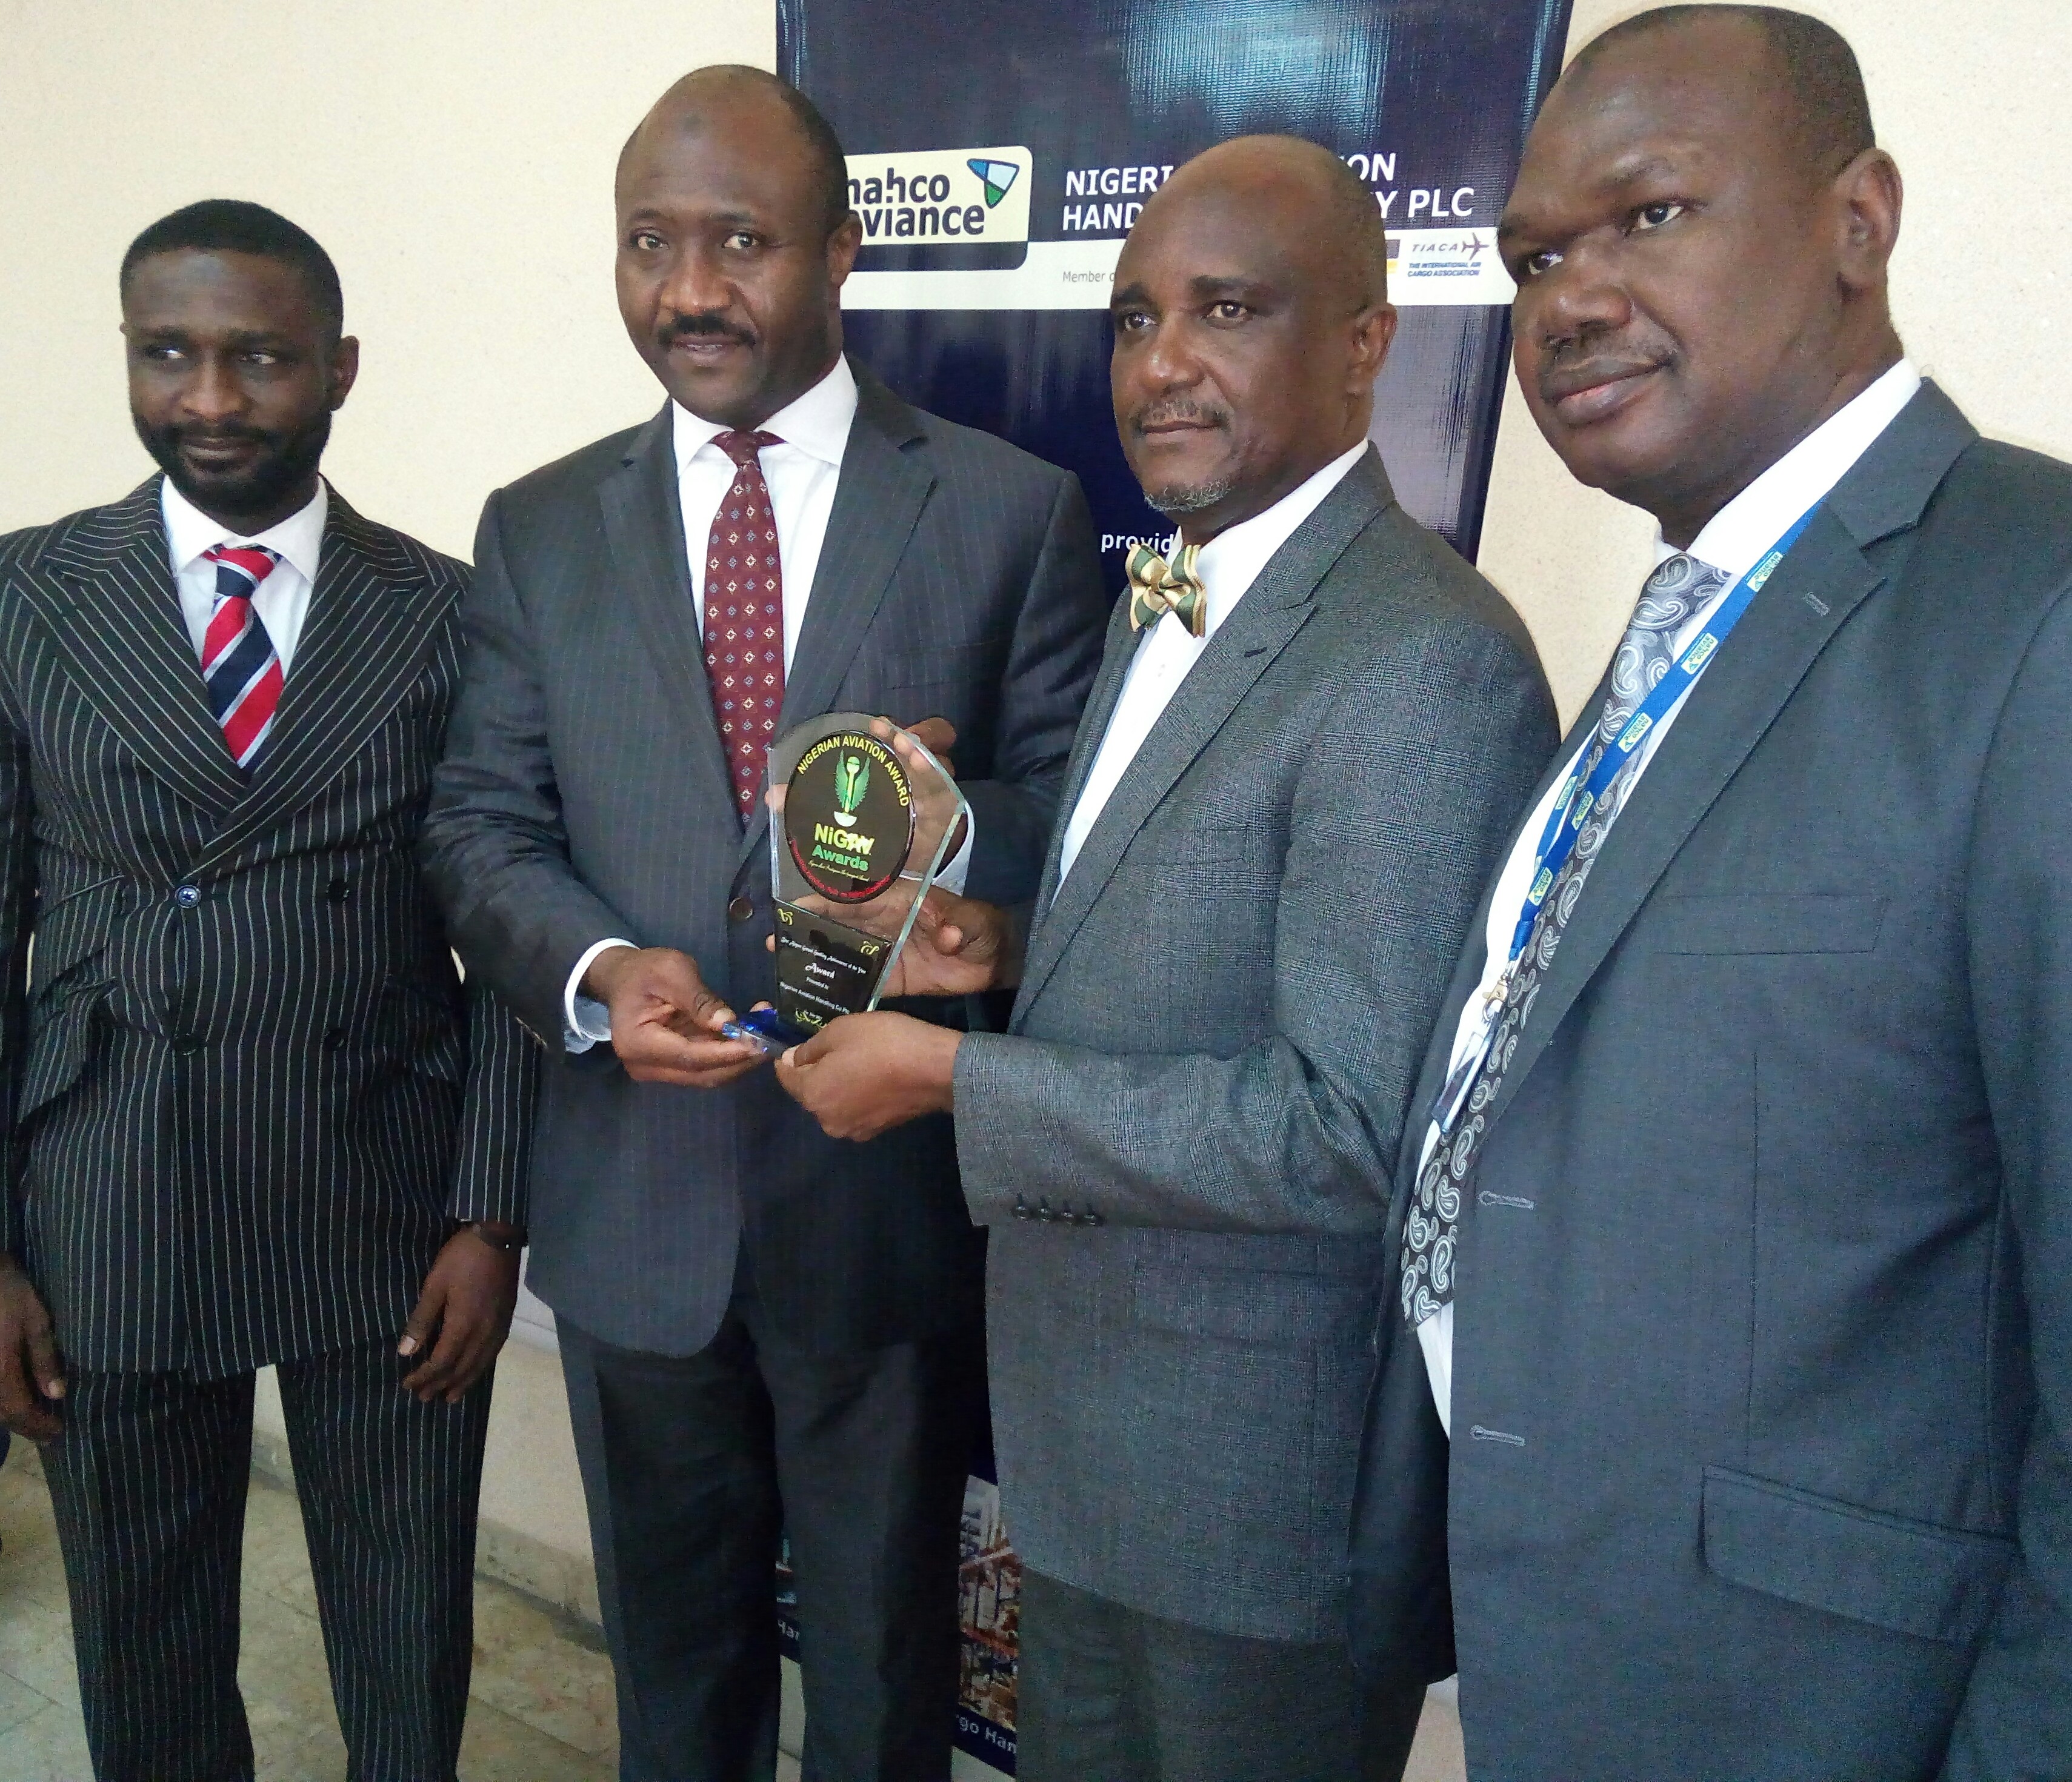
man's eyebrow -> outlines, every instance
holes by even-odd
[[[1670,156],[1642,152],[1634,158],[1618,160],[1589,188],[1593,196],[1614,196],[1634,186],[1657,179],[1675,179],[1688,171]],[[1499,248],[1523,236],[1532,236],[1540,232],[1531,219],[1507,211],[1500,217],[1495,233]]]
[[[1134,281],[1116,290],[1111,298],[1110,308],[1145,304],[1149,302],[1149,294],[1141,281]]]
[[[1211,301],[1230,297],[1256,297],[1271,294],[1271,288],[1261,281],[1235,275],[1203,275],[1195,276],[1189,281],[1190,294],[1199,301]]]

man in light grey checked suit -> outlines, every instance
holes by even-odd
[[[989,1339],[1003,1512],[1025,1564],[1019,1764],[1029,1782],[1275,1782],[1400,1773],[1426,1682],[1447,1672],[1442,1588],[1413,1613],[1390,1673],[1361,1702],[1346,1641],[1345,1552],[1363,1399],[1392,1280],[1382,1234],[1412,1077],[1482,877],[1555,739],[1554,712],[1529,639],[1500,596],[1397,507],[1368,433],[1374,383],[1392,336],[1381,223],[1363,184],[1316,146],[1266,137],[1228,143],[1189,162],[1145,205],[1116,269],[1112,387],[1123,444],[1153,503],[1182,520],[1174,562],[1140,553],[1078,741],[1026,951],[998,910],[954,900],[902,987],[1021,980],[1010,1033],[956,1036],[885,1012],[843,1019],[781,1062],[778,1077],[836,1134],[862,1138],[925,1111],[952,1109],[967,1199],[993,1233]]]
[[[480,528],[470,676],[426,832],[427,856],[467,960],[554,1043],[538,1133],[533,1284],[556,1310],[619,1690],[623,1775],[660,1782],[726,1782],[772,1773],[779,1681],[772,1580],[781,1509],[797,1580],[808,1712],[805,1773],[828,1782],[923,1782],[948,1776],[956,1677],[956,1538],[976,1420],[983,1239],[966,1216],[947,1121],[919,1123],[862,1150],[832,1144],[776,1090],[756,1048],[716,1030],[774,987],[763,757],[771,737],[831,709],[881,713],[955,737],[976,818],[962,867],[988,897],[1030,895],[1106,611],[1089,519],[1075,479],[1002,443],[912,409],[842,355],[839,291],[859,245],[839,142],[803,97],[759,70],[719,68],[689,76],[664,97],[627,145],[618,171],[619,298],[630,333],[672,399],[647,425],[595,444],[492,496]]]
[[[164,470],[122,501],[0,540],[0,1056],[9,1093],[0,1204],[0,1418],[43,1444],[71,1598],[88,1740],[101,1782],[221,1782],[253,1776],[253,1751],[238,1690],[239,1571],[257,1368],[277,1364],[334,1689],[355,1779],[450,1782],[468,1694],[476,1504],[494,1358],[514,1304],[538,1049],[479,983],[463,989],[412,850],[460,675],[462,566],[356,514],[319,478],[319,458],[357,366],[330,258],[294,224],[254,204],[210,200],[162,219],[131,246],[121,279],[132,406],[140,435]]]

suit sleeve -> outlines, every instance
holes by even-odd
[[[2016,1230],[2033,1388],[2025,1456],[2014,1487],[2018,1554],[1974,1670],[1942,1773],[1947,1782],[2013,1782],[2013,1779],[2064,1775],[2072,1741],[2072,830],[2065,821],[2072,797],[2072,590],[2062,592],[2036,636],[2002,715],[1981,790],[1967,890],[1973,1000],[1985,1078],[2002,1164],[2004,1205]]]
[[[581,881],[573,867],[549,742],[546,707],[529,619],[505,549],[502,495],[491,496],[477,534],[475,572],[467,610],[467,667],[420,840],[421,860],[471,979],[482,979],[544,1042],[562,1033],[562,994],[570,967],[594,941],[630,932],[627,924]]]
[[[1002,684],[993,778],[963,785],[975,820],[975,839],[965,890],[969,896],[1005,905],[1028,900],[1037,889],[1075,730],[1100,659],[1109,607],[1091,515],[1076,476],[1060,478],[1043,538],[1021,606]]]
[[[528,1225],[528,1181],[532,1131],[541,1065],[541,1047],[489,986],[471,975],[467,987],[469,1061],[457,1159],[446,1214],[456,1222],[492,1221],[522,1227]]]
[[[1088,1203],[1109,1223],[1231,1232],[1370,1232],[1382,1226],[1408,1099],[1478,892],[1556,737],[1552,704],[1540,670],[1508,639],[1464,626],[1432,629],[1392,689],[1362,674],[1320,728],[1297,789],[1276,915],[1274,1032],[1232,1056],[1112,1054],[1013,1036],[967,1035],[955,1066],[956,1131],[964,1184],[976,1217],[989,1221],[1020,1197]],[[1413,710],[1401,705],[1403,680],[1424,690]]]
[[[0,709],[0,1251],[19,1258],[23,1241],[20,1148],[14,1139],[14,1110],[23,1070],[27,1033],[27,981],[35,911],[34,815],[29,749],[26,740],[7,712]]]

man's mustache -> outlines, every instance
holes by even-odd
[[[1129,416],[1128,425],[1132,435],[1140,436],[1151,427],[1180,422],[1224,429],[1231,423],[1228,410],[1190,400],[1174,400],[1147,404]]]
[[[674,316],[658,330],[657,340],[665,349],[687,340],[726,340],[752,347],[755,338],[750,331],[726,321],[722,316],[712,314],[694,314]]]
[[[245,425],[230,424],[202,425],[172,423],[151,430],[161,439],[176,446],[217,446],[240,443],[278,446],[283,436],[275,433]]]

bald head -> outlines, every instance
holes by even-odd
[[[1775,6],[1736,4],[1678,4],[1653,8],[1610,27],[1580,50],[1563,76],[1563,84],[1584,85],[1599,62],[1659,33],[1690,31],[1739,33],[1767,70],[1774,89],[1785,100],[1776,119],[1811,178],[1825,180],[1876,143],[1868,95],[1859,63],[1848,40],[1831,26],[1810,15]]]
[[[659,99],[629,137],[619,158],[617,177],[622,189],[630,162],[675,138],[725,128],[738,120],[780,116],[804,156],[804,176],[811,183],[824,226],[824,235],[831,235],[849,213],[845,159],[840,141],[824,116],[800,91],[767,71],[742,64],[717,64],[693,71],[680,79]]]
[[[1326,465],[1366,439],[1375,383],[1393,335],[1396,315],[1385,300],[1386,244],[1377,207],[1362,183],[1328,150],[1291,138],[1261,136],[1234,139],[1187,162],[1145,204],[1119,257],[1111,309],[1116,332],[1111,390],[1124,450],[1152,506],[1183,519],[1188,542],[1199,544],[1270,507]]]
[[[1139,226],[1163,207],[1201,200],[1256,207],[1260,222],[1309,263],[1308,276],[1338,292],[1350,310],[1386,302],[1387,240],[1379,209],[1367,186],[1338,157],[1315,143],[1287,135],[1255,135],[1230,139],[1183,164],[1147,203]]]

